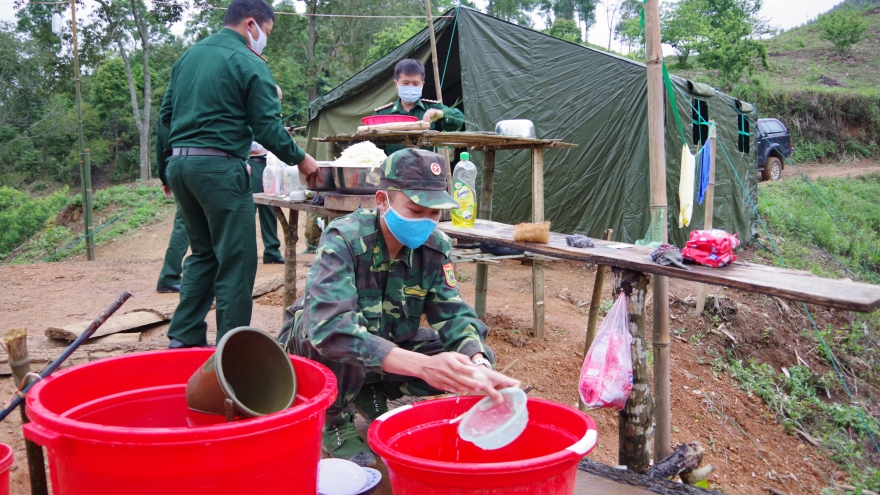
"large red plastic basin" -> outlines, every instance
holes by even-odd
[[[0,495],[9,495],[10,484],[9,477],[9,470],[12,465],[14,460],[13,451],[11,447],[5,444],[0,444]]]
[[[372,423],[368,435],[370,445],[387,464],[393,493],[427,495],[476,495],[573,494],[578,461],[595,447],[597,439],[596,425],[590,417],[576,409],[553,402],[537,399],[528,399],[529,422],[520,437],[505,447],[495,450],[484,450],[458,437],[456,424],[449,424],[449,420],[463,413],[478,401],[479,396],[426,401],[392,410]]]
[[[195,494],[292,493],[315,494],[317,490],[317,469],[321,448],[321,434],[326,409],[336,397],[335,376],[324,366],[308,360],[290,356],[298,381],[297,396],[292,407],[274,414],[226,423],[225,418],[188,411],[185,400],[185,386],[190,375],[212,355],[214,349],[188,349],[141,353],[106,359],[70,368],[56,373],[35,385],[27,396],[27,413],[32,422],[24,425],[25,437],[47,447],[53,494]]]

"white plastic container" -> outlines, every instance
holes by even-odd
[[[298,167],[294,166],[285,166],[283,175],[284,179],[284,196],[290,196],[294,193],[296,193],[297,198],[305,199],[304,193],[304,189],[300,181]]]
[[[265,195],[275,196],[275,174],[272,165],[268,163],[267,159],[267,164],[264,168],[262,176],[263,190]]]

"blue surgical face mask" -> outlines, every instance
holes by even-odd
[[[388,209],[383,216],[385,222],[394,237],[403,245],[411,249],[415,249],[423,245],[428,239],[438,223],[438,221],[428,218],[420,218],[416,219],[403,217],[394,210],[389,203]]]
[[[418,101],[421,97],[422,93],[422,88],[417,86],[399,86],[398,91],[399,96],[401,100],[407,103],[414,103]]]

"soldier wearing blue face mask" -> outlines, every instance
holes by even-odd
[[[446,106],[436,101],[421,98],[424,85],[425,71],[424,67],[419,61],[412,59],[404,59],[396,64],[394,74],[394,84],[398,92],[399,99],[374,110],[374,115],[410,115],[426,122],[432,122],[431,129],[439,131],[453,132],[461,130],[465,119],[464,115],[460,110]],[[387,145],[384,150],[389,155],[404,148],[400,145]]]
[[[464,394],[478,388],[498,400],[498,389],[518,385],[517,381],[492,370],[495,354],[485,342],[488,328],[461,298],[450,257],[451,239],[436,229],[441,210],[455,208],[459,205],[446,191],[447,164],[441,155],[425,150],[406,149],[389,156],[381,167],[380,191],[376,193],[376,210],[362,209],[332,222],[322,237],[306,281],[304,295],[288,309],[279,341],[292,353],[324,364],[337,376],[338,398],[327,410],[322,447],[331,457],[348,459],[368,468],[376,463],[375,456],[355,431],[354,418],[356,412],[370,422],[388,410],[387,400],[408,396],[436,395],[448,390]],[[488,379],[480,384],[472,378],[475,367]],[[423,314],[431,328],[419,327]]]

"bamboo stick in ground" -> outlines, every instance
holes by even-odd
[[[27,347],[27,330],[23,328],[6,330],[2,341],[8,355],[8,361],[17,387],[22,388],[28,384],[22,383],[27,375],[31,370],[29,353]],[[29,440],[25,439],[29,475],[32,495],[48,495],[48,488],[45,471],[45,463],[42,447]],[[23,402],[20,406],[20,411],[22,424],[29,422],[25,412],[25,406]]]

